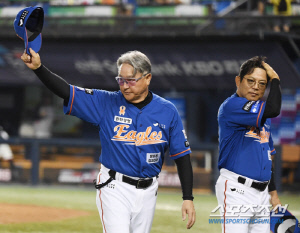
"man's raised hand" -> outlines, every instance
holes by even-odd
[[[33,49],[29,48],[30,52],[33,55],[28,55],[25,50],[21,57],[21,58],[23,61],[27,66],[28,67],[33,70],[34,70],[38,69],[41,65],[41,62],[39,54],[34,51]]]

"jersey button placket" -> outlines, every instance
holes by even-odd
[[[137,125],[136,123],[137,127],[137,135],[139,132],[143,132],[142,131],[141,127],[143,126],[140,119],[139,120],[140,116],[140,113],[141,115],[142,111],[140,111],[138,116],[137,117]],[[139,153],[141,153],[141,151],[139,148]]]
[[[136,148],[138,149],[137,150],[140,155],[141,165],[141,170],[140,170],[142,174],[145,170],[144,163],[145,163],[145,159],[143,155],[142,154],[142,147],[140,146]],[[143,111],[140,111],[138,116],[137,119],[137,133],[142,132],[143,132],[142,126],[143,127],[141,116],[142,112]]]

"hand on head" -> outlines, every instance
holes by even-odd
[[[39,54],[34,51],[33,49],[29,48],[31,55],[27,54],[25,50],[21,57],[21,58],[23,61],[27,66],[28,67],[33,70],[34,70],[38,69],[41,65],[41,62]]]
[[[265,62],[262,62],[263,66],[264,67],[266,71],[268,76],[269,76],[271,80],[274,78],[279,79],[279,76],[278,75],[270,65]]]

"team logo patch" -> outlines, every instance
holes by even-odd
[[[234,192],[241,194],[244,194],[244,190],[237,188],[230,188],[231,191]]]
[[[130,126],[125,124],[120,124],[114,127],[114,132],[116,132],[116,134],[111,140],[115,141],[126,142],[123,144],[130,145],[140,146],[147,145],[151,145],[155,144],[164,143],[168,141],[162,140],[163,134],[162,136],[162,131],[152,131],[152,127],[151,126],[147,127],[146,131],[142,132],[139,132],[132,130],[129,131]]]
[[[153,126],[163,128],[161,129],[165,129],[165,125],[163,124],[157,123],[153,123]]]
[[[127,118],[118,116],[115,116],[114,119],[115,122],[123,123],[128,124],[132,124],[132,119],[131,118]]]
[[[29,12],[25,10],[22,14],[18,23],[18,26],[23,27],[24,23],[24,21]]]
[[[245,137],[248,137],[256,139],[255,141],[262,143],[267,143],[269,142],[270,132],[266,131],[264,127],[263,126],[262,130],[259,130],[255,127],[251,127],[247,133],[246,132]]]
[[[126,107],[124,106],[120,106],[120,109],[119,114],[121,115],[125,115],[125,113]]]
[[[158,153],[147,153],[147,163],[157,163],[159,161],[161,153],[160,152]]]
[[[252,105],[256,102],[254,101],[248,101],[248,103],[247,101],[243,107],[243,110],[249,112],[250,112]]]
[[[111,189],[115,189],[115,184],[110,183],[106,186]]]
[[[261,103],[261,101],[259,101],[255,102],[255,103],[251,108],[251,112],[253,113],[257,113],[259,110]]]
[[[93,95],[93,90],[91,89],[85,88],[85,93],[88,94]]]

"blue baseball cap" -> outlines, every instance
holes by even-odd
[[[287,210],[282,210],[278,209],[278,213],[273,213],[273,211],[271,212],[270,221],[270,230],[274,233],[300,233],[300,224],[297,218],[293,215]]]
[[[44,19],[44,12],[42,7],[35,6],[33,7],[28,7],[21,10],[17,15],[14,21],[14,28],[16,33],[20,38],[24,40],[25,45],[26,53],[30,55],[29,48],[32,48],[36,53],[40,50],[42,42],[41,32],[43,27]]]

